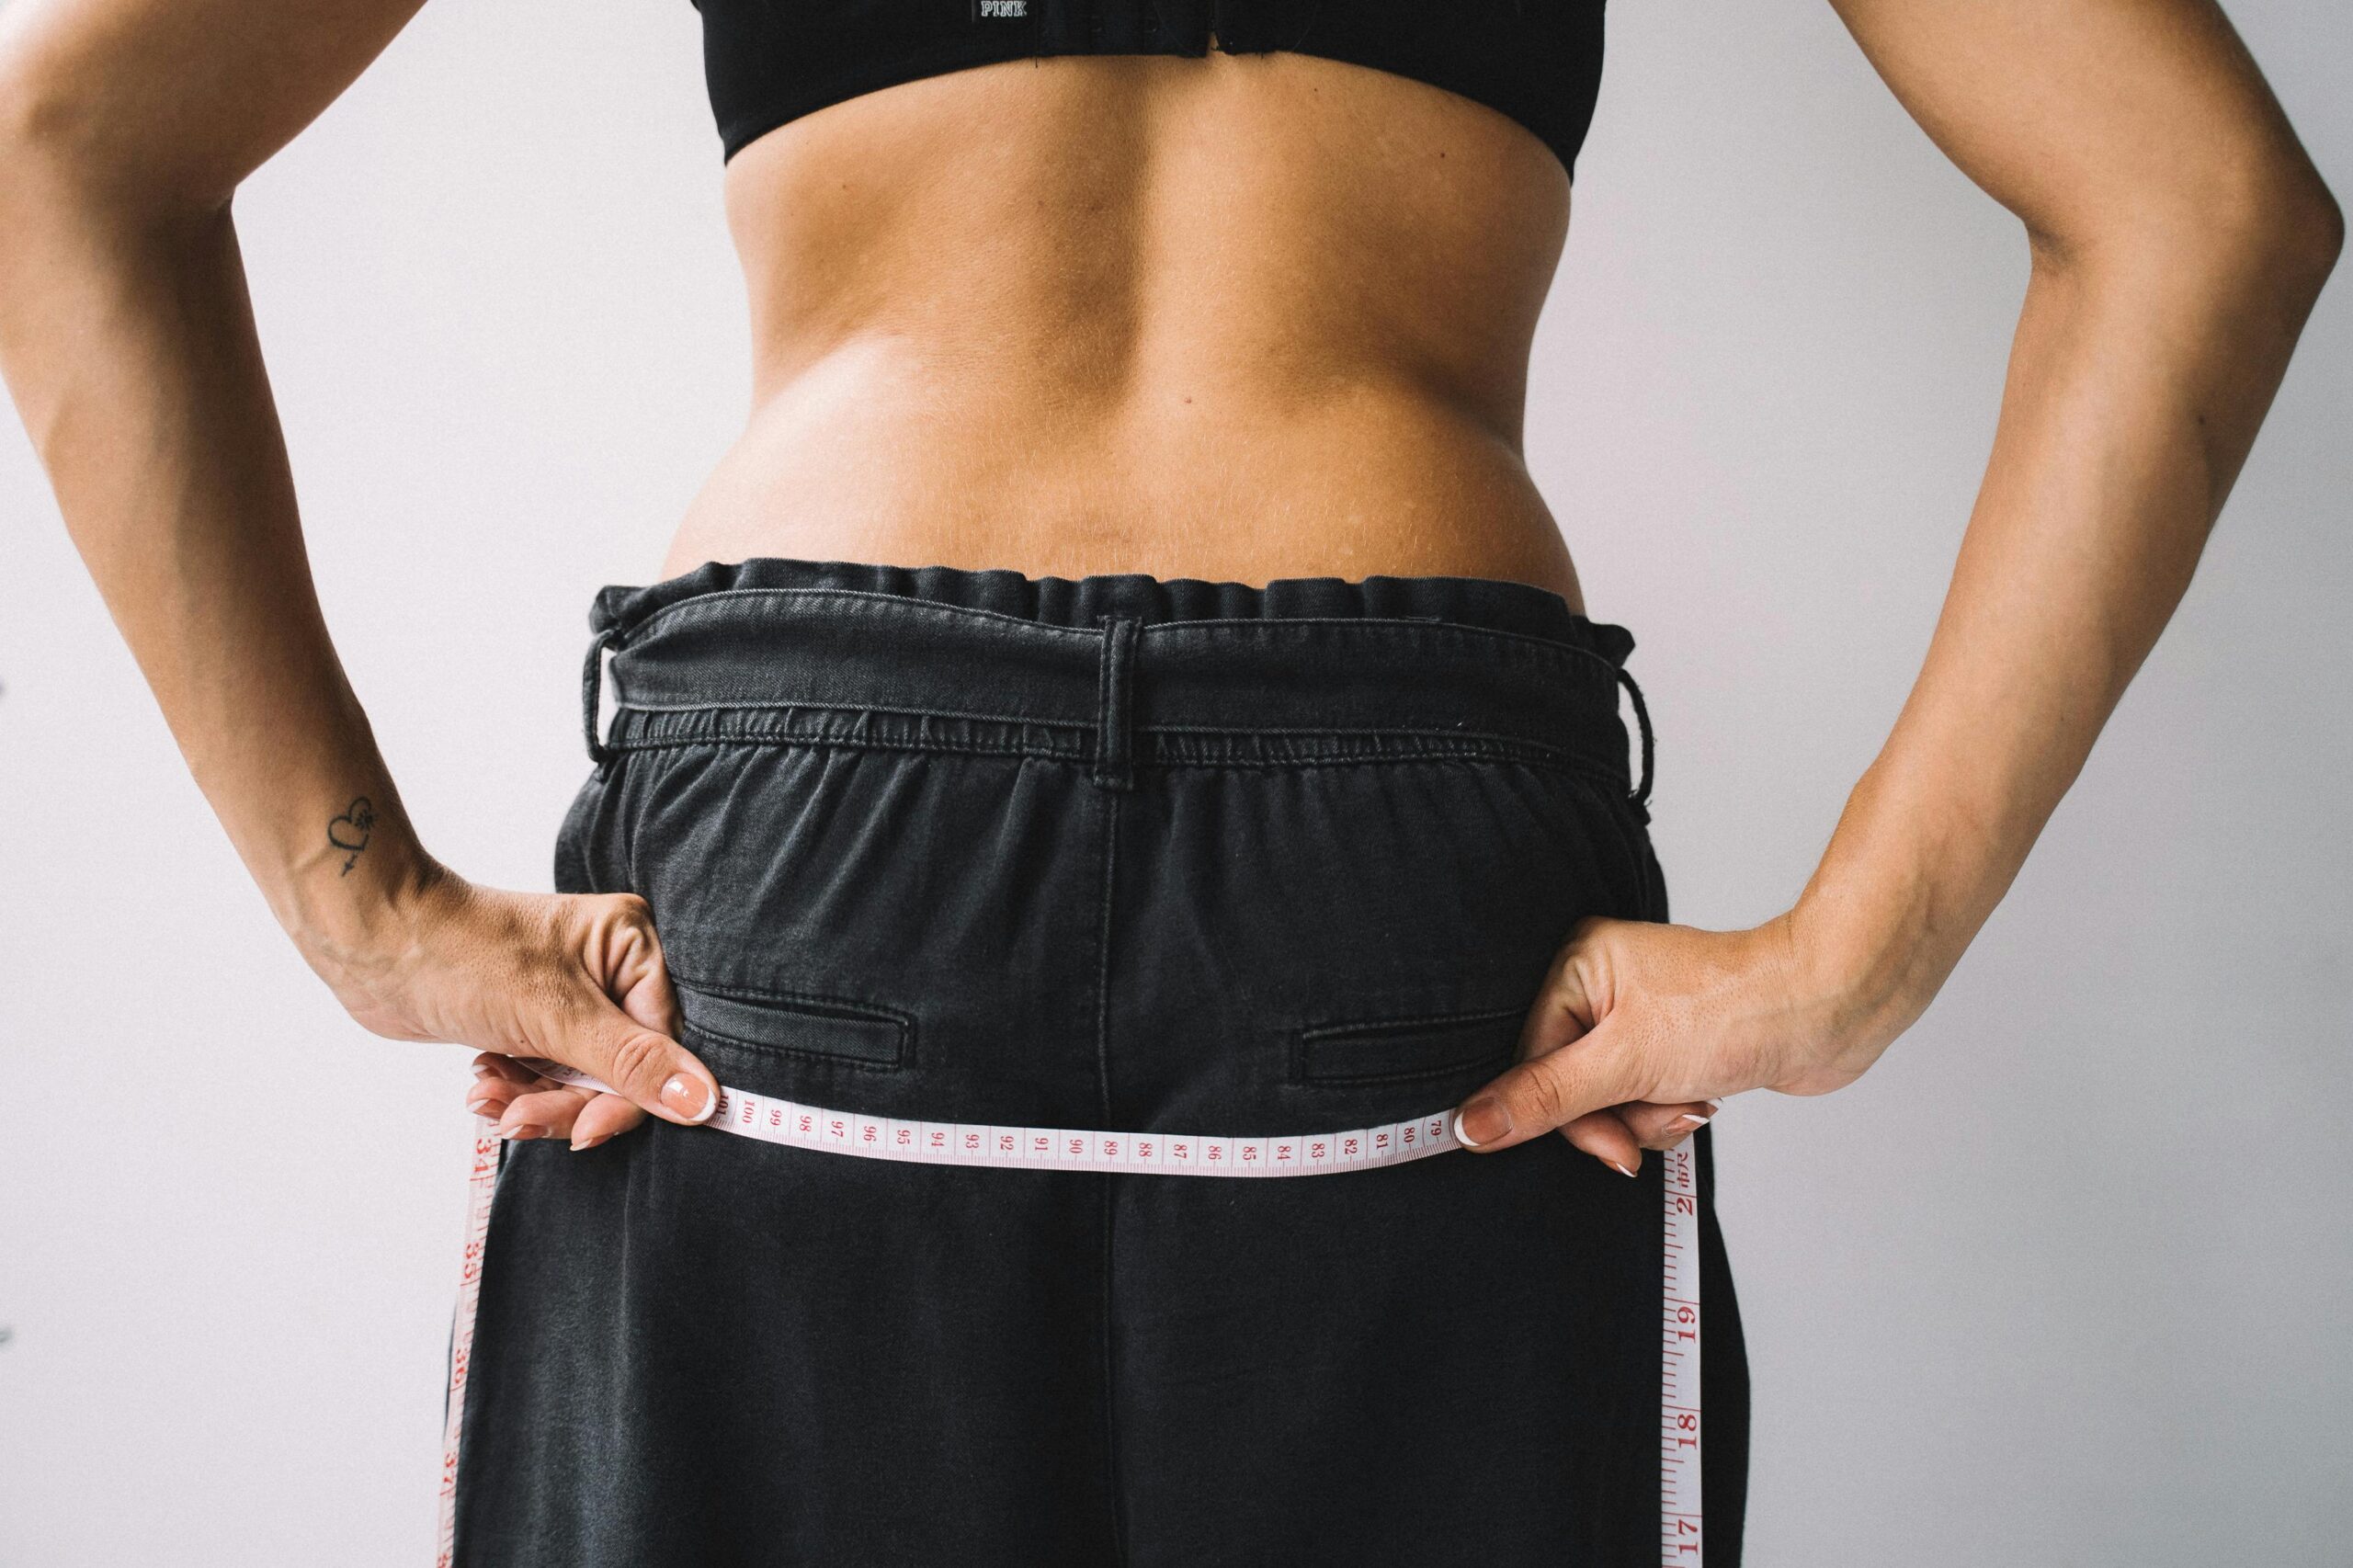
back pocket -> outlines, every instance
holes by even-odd
[[[1500,1071],[1513,1062],[1529,1007],[1519,1007],[1322,1025],[1300,1029],[1294,1042],[1291,1076],[1295,1083],[1347,1085],[1442,1078],[1484,1069]]]
[[[693,1037],[747,1051],[821,1061],[868,1071],[895,1071],[908,1062],[913,1042],[912,1019],[890,1010],[829,997],[716,986],[686,981],[672,973],[690,1048]]]

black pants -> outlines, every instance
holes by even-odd
[[[834,1108],[943,1121],[1256,1135],[1367,1126],[1450,1108],[1506,1067],[1549,960],[1580,916],[1666,917],[1617,701],[1631,636],[1531,585],[1477,578],[1281,579],[1262,588],[1123,574],[1083,578],[764,559],[598,595],[587,697],[595,771],[573,802],[555,853],[562,891],[635,891],[649,900],[687,1022],[685,1040],[728,1085]],[[1658,1561],[1661,1160],[1631,1182],[1551,1136],[1486,1156],[1453,1151],[1386,1168],[1268,1180],[959,1167],[860,1159],[654,1122],[588,1153],[529,1142],[509,1153],[493,1206],[460,1449],[457,1560],[474,1568],[665,1568],[742,1563],[839,1568],[1300,1568],[1454,1562],[1627,1567]],[[1746,1464],[1747,1381],[1737,1313],[1712,1207],[1711,1129],[1700,1131],[1710,1568],[1737,1563]],[[596,733],[597,653],[609,646],[620,706],[608,737]]]

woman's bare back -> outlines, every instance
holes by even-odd
[[[1222,54],[1051,58],[977,66],[868,92],[787,123],[742,149],[725,171],[727,213],[749,288],[756,384],[748,424],[682,522],[664,575],[709,561],[774,555],[995,567],[1070,576],[1121,570],[1257,583],[1286,574],[1454,574],[1528,580],[1581,603],[1565,547],[1521,460],[1521,422],[1529,346],[1567,229],[1570,182],[1559,158],[1529,129],[1488,106],[1400,75],[1302,53]]]

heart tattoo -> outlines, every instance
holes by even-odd
[[[347,874],[353,868],[360,852],[367,846],[375,819],[374,807],[367,797],[358,797],[354,800],[344,813],[331,820],[327,826],[327,836],[332,846],[349,852],[342,867],[342,874]]]

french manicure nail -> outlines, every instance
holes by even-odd
[[[535,1124],[524,1123],[500,1133],[501,1138],[515,1141],[524,1141],[540,1138],[546,1135],[547,1128]]]
[[[570,1147],[575,1152],[593,1148],[610,1139],[611,1133],[594,1135],[585,1140],[574,1139]]]
[[[706,1089],[684,1074],[674,1074],[662,1086],[660,1097],[669,1108],[694,1122],[699,1122],[709,1116],[712,1108],[712,1099]]]
[[[1615,1161],[1606,1161],[1611,1167],[1626,1176],[1632,1177],[1636,1176],[1635,1171]]]
[[[1708,1116],[1698,1116],[1687,1113],[1680,1117],[1678,1120],[1688,1123],[1695,1127],[1705,1125],[1711,1118]]]
[[[1498,1096],[1482,1093],[1464,1105],[1458,1113],[1455,1125],[1455,1137],[1464,1147],[1478,1148],[1507,1135],[1513,1128],[1509,1111]]]

